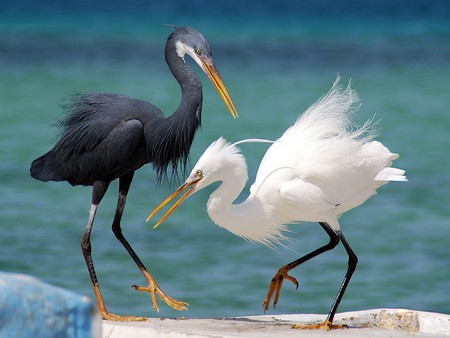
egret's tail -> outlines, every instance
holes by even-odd
[[[396,168],[389,167],[382,169],[376,176],[374,180],[377,181],[408,181],[405,175],[405,170],[400,169]]]

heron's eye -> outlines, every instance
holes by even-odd
[[[201,55],[202,54],[202,50],[199,48],[197,47],[196,46],[195,51],[197,55]]]
[[[198,177],[202,177],[203,175],[202,171],[201,170],[197,170],[196,172],[196,176]]]

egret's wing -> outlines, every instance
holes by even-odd
[[[336,206],[327,201],[325,192],[319,187],[313,184],[299,178],[280,184],[280,196],[285,202],[299,208],[308,210],[312,212],[322,212],[330,209]]]

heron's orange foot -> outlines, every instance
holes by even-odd
[[[131,286],[138,291],[151,293],[150,294],[153,304],[154,309],[158,312],[159,310],[158,302],[156,296],[157,293],[161,299],[167,304],[173,308],[180,311],[187,310],[188,304],[184,302],[176,300],[169,296],[165,294],[159,286],[155,283],[149,283],[149,287],[144,287],[135,285]]]
[[[127,316],[122,316],[118,315],[105,311],[106,312],[101,312],[102,317],[104,320],[113,321],[127,322],[138,321],[145,321],[146,319],[145,317]]]
[[[294,329],[309,330],[315,330],[320,329],[328,331],[334,329],[348,329],[348,325],[333,325],[330,321],[326,320],[326,321],[320,324],[295,324],[291,327]]]
[[[278,270],[278,271],[271,281],[268,293],[265,300],[263,304],[264,312],[269,308],[270,302],[273,295],[275,294],[273,302],[274,308],[278,302],[279,297],[282,285],[285,279],[291,281],[298,289],[299,285],[297,280],[293,277],[288,274],[288,268],[285,266]]]

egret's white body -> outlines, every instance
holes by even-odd
[[[392,168],[392,161],[399,157],[392,153],[381,143],[373,140],[373,131],[369,122],[360,128],[352,128],[351,115],[358,102],[357,94],[349,87],[341,91],[335,84],[330,92],[301,115],[294,124],[278,139],[268,149],[259,167],[255,181],[250,189],[250,196],[241,204],[232,204],[243,189],[248,178],[246,161],[236,145],[227,143],[225,139],[219,138],[207,148],[194,167],[186,183],[198,180],[198,172],[202,173],[203,178],[196,183],[195,192],[216,181],[222,181],[221,186],[211,194],[207,204],[208,214],[216,224],[234,233],[251,241],[264,244],[271,244],[284,238],[283,232],[286,224],[300,221],[327,222],[335,231],[340,229],[338,218],[342,213],[361,204],[376,192],[377,188],[391,181],[406,181],[403,170]]]
[[[351,277],[356,267],[358,259],[343,235],[338,219],[341,214],[361,204],[376,193],[377,188],[391,181],[407,181],[403,170],[391,167],[392,162],[400,156],[392,153],[382,143],[373,140],[374,130],[370,121],[359,127],[352,125],[351,116],[358,104],[358,96],[349,86],[345,89],[340,88],[337,80],[331,90],[298,118],[294,125],[270,146],[262,160],[248,198],[240,204],[232,204],[244,188],[248,178],[246,161],[236,144],[256,141],[246,140],[231,144],[221,137],[212,143],[201,156],[184,184],[152,213],[149,218],[183,191],[188,190],[155,226],[157,226],[190,195],[217,181],[223,182],[211,195],[207,204],[207,210],[210,217],[216,224],[250,241],[270,246],[278,243],[285,238],[284,231],[288,224],[302,221],[319,222],[330,238],[329,243],[279,269],[272,281],[264,306],[266,310],[274,293],[274,306],[277,302],[283,282],[285,278],[298,285],[297,280],[288,275],[288,271],[324,252],[332,249],[341,241],[349,257],[348,269],[326,321],[321,325],[310,325],[306,328],[315,327],[334,328],[333,319]]]

